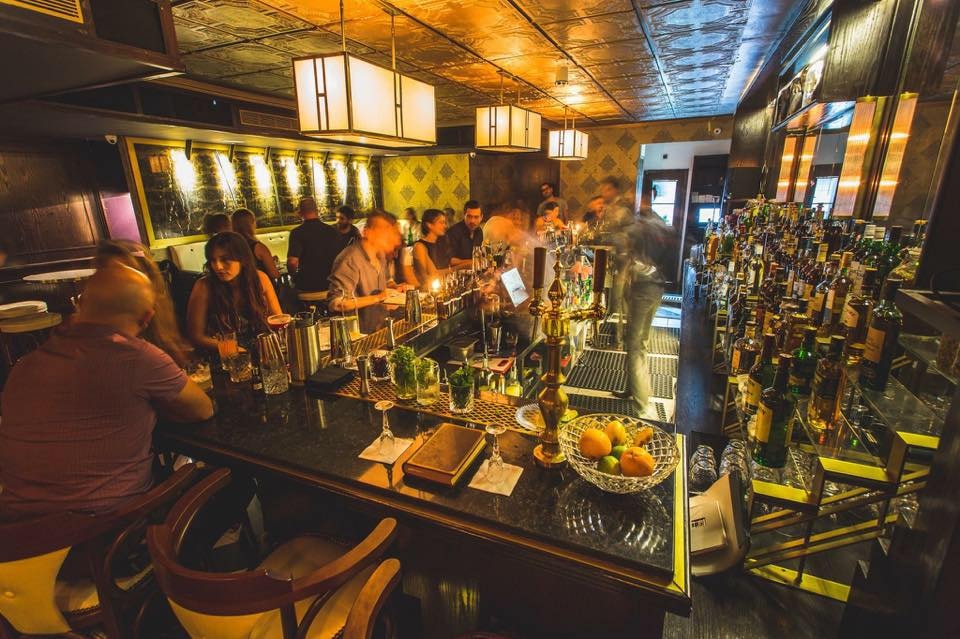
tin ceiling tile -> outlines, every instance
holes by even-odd
[[[293,92],[294,83],[291,75],[276,71],[267,71],[233,76],[228,79],[230,83],[239,85],[244,87],[257,89],[268,92],[279,92],[286,91]]]
[[[750,0],[682,0],[674,3],[643,8],[654,35],[694,30],[721,24],[728,26],[746,23]]]
[[[617,41],[638,38],[643,36],[638,17],[634,10],[624,12],[583,18],[543,25],[544,30],[563,48],[568,49],[594,45],[599,42]]]
[[[195,54],[189,57],[206,59],[221,64],[219,75],[226,76],[255,72],[274,68],[290,66],[290,56],[281,51],[259,44],[251,42],[244,42],[214,49]]]
[[[518,0],[520,4],[526,12],[538,22],[545,23],[616,12],[622,12],[634,9],[630,0]]]
[[[224,31],[185,19],[177,19],[175,25],[178,46],[181,53],[186,53],[236,42],[238,38]]]
[[[328,0],[264,0],[265,3],[276,9],[315,25],[337,25],[337,31],[339,34],[339,2]],[[344,0],[344,20],[357,20],[375,17],[384,14],[384,10],[374,2],[367,0]]]
[[[631,40],[603,43],[571,50],[570,54],[582,65],[595,65],[616,62],[638,65],[653,60],[645,38],[636,38]]]
[[[207,25],[245,39],[255,39],[292,31],[312,28],[314,25],[256,0],[195,0],[186,4],[178,5],[174,8],[174,16]]]
[[[334,53],[341,51],[341,40],[339,36],[328,31],[316,29],[311,31],[291,33],[264,38],[260,42],[266,45],[289,54],[291,58],[296,57]],[[373,50],[368,47],[347,41],[347,51],[361,56],[370,54]]]
[[[657,45],[662,53],[678,53],[696,51],[707,49],[724,49],[729,53],[731,49],[735,49],[739,42],[742,30],[738,28],[723,28],[721,29],[704,29],[693,31],[660,35],[654,38]]]

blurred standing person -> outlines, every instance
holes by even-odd
[[[609,308],[618,315],[616,338],[618,346],[623,346],[623,331],[626,320],[625,289],[629,263],[629,249],[623,245],[626,239],[622,232],[633,220],[632,208],[622,194],[621,180],[613,176],[607,176],[600,181],[600,194],[603,199],[604,205],[601,216],[603,220],[605,233],[609,234],[605,241],[614,243],[617,247],[612,260],[613,269],[609,277],[612,284]]]
[[[403,235],[402,240],[406,246],[412,246],[420,236],[420,222],[415,209],[412,207],[407,207],[404,211],[402,218],[401,229]]]
[[[583,218],[583,222],[588,225],[595,226],[601,224],[603,220],[604,206],[604,200],[602,196],[597,195],[592,197],[588,202]]]
[[[166,352],[181,368],[188,364],[187,352],[190,347],[181,334],[177,320],[172,299],[165,278],[145,247],[137,243],[123,240],[105,240],[98,245],[94,259],[94,268],[99,269],[114,266],[123,266],[135,269],[144,274],[149,280],[154,292],[153,315],[139,336]]]
[[[484,237],[483,230],[480,226],[483,220],[481,205],[475,200],[469,200],[464,205],[464,218],[447,231],[446,235],[448,239],[450,250],[450,265],[455,267],[472,265],[473,249],[482,245]]]
[[[607,176],[600,181],[600,194],[603,199],[604,207],[602,216],[606,224],[616,226],[630,223],[632,216],[632,207],[630,203],[623,195],[620,180],[613,176]]]
[[[650,207],[641,207],[636,220],[625,228],[625,252],[629,254],[627,272],[627,282],[624,292],[629,320],[626,330],[626,348],[628,356],[628,391],[635,401],[642,406],[648,399],[650,392],[649,376],[646,364],[652,322],[661,303],[667,280],[671,257],[678,248],[676,233]],[[650,193],[644,192],[640,201],[649,201]]]
[[[336,229],[339,235],[340,245],[338,253],[343,250],[346,246],[360,239],[360,232],[353,223],[356,215],[355,212],[351,207],[345,205],[338,208],[336,216]]]
[[[229,216],[224,213],[211,213],[204,216],[202,226],[204,234],[209,238],[218,233],[232,230],[231,220]]]
[[[566,226],[560,216],[560,209],[556,202],[547,202],[543,208],[543,214],[535,220],[535,233],[540,234],[545,233],[551,230],[556,231],[564,230]]]
[[[288,272],[292,274],[296,288],[301,292],[311,292],[326,291],[329,285],[328,281],[334,261],[340,251],[341,240],[336,230],[319,219],[316,203],[313,198],[307,197],[300,200],[299,213],[303,222],[290,232],[287,263]]]
[[[382,301],[389,296],[390,279],[388,259],[401,244],[400,232],[395,217],[383,211],[374,210],[367,217],[361,240],[348,246],[336,258],[329,280],[329,306],[332,311],[340,313],[357,310],[360,332],[368,333],[379,330],[388,312]]]
[[[236,332],[238,342],[249,346],[257,334],[268,330],[267,316],[282,313],[275,291],[267,275],[258,270],[246,239],[237,233],[227,232],[216,235],[207,242],[205,249],[207,273],[196,282],[191,292],[187,309],[187,330],[189,338],[197,348],[216,352],[218,342],[217,333]]]
[[[543,217],[547,203],[556,203],[559,208],[558,216],[561,221],[565,223],[568,221],[568,206],[566,200],[557,196],[555,186],[549,182],[545,182],[540,185],[540,193],[544,199],[539,204],[537,210],[537,218]]]
[[[241,208],[234,212],[231,220],[233,230],[238,233],[246,239],[251,249],[258,269],[263,272],[273,281],[277,281],[281,275],[273,255],[267,246],[256,237],[256,220],[254,215],[249,209]]]

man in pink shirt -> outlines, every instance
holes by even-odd
[[[214,414],[211,400],[164,351],[138,337],[153,317],[154,295],[149,279],[137,270],[119,266],[99,270],[86,284],[79,310],[71,325],[59,331],[36,351],[21,359],[11,372],[0,400],[0,520],[13,520],[69,510],[102,513],[116,509],[122,502],[148,491],[153,484],[152,433],[159,413],[171,420],[186,422],[206,420]]]

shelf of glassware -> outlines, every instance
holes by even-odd
[[[902,334],[899,339],[900,344],[911,357],[925,365],[928,372],[934,373],[956,386],[959,379],[954,375],[941,369],[937,364],[937,357],[941,340],[941,336],[932,336],[909,334]]]
[[[897,433],[909,446],[934,450],[937,448],[944,420],[893,376],[889,376],[885,391],[876,391],[857,384],[853,397],[858,397],[889,429]]]

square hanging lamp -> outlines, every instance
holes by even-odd
[[[566,107],[564,113],[564,124],[563,129],[549,131],[548,155],[549,159],[564,160],[585,160],[588,152],[588,135],[582,131],[576,129],[574,118],[571,128],[567,128]]]
[[[569,129],[553,130],[549,132],[548,158],[559,160],[583,160],[587,158],[588,150],[588,135],[582,131],[574,128]]]
[[[541,147],[541,115],[518,106],[503,104],[503,76],[501,73],[500,104],[476,108],[475,146],[477,149],[503,152],[524,152],[539,151]]]
[[[293,59],[293,66],[300,131],[304,135],[322,139],[402,148],[436,145],[436,112],[434,87],[396,71],[395,54],[392,70],[370,62],[346,52],[343,24],[343,5],[341,1],[341,32],[343,52]],[[393,33],[393,15],[390,27]]]

